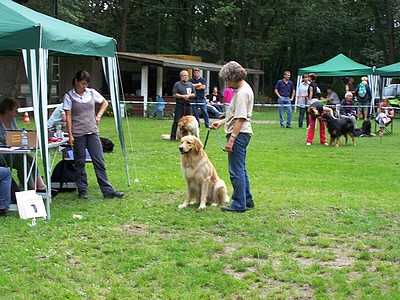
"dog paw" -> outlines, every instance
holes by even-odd
[[[219,205],[216,203],[211,203],[211,206],[215,207]]]
[[[206,205],[203,205],[203,204],[199,206],[199,210],[205,209],[206,207]]]
[[[185,204],[181,204],[177,207],[180,209],[187,207],[187,205]]]

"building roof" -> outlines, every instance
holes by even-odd
[[[119,52],[118,51],[117,55],[119,59],[123,59],[145,63],[157,66],[170,67],[170,68],[183,69],[198,67],[203,70],[219,72],[222,66],[223,65],[218,64],[188,60],[157,55],[137,53]],[[256,74],[260,75],[265,73],[261,70],[251,69],[245,68],[248,74]]]

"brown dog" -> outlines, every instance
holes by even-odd
[[[187,115],[179,119],[178,124],[176,139],[179,140],[183,137],[188,135],[192,135],[198,137],[199,139],[199,126],[197,121],[195,117],[191,115]]]
[[[187,185],[186,197],[183,204],[179,205],[179,208],[183,208],[188,206],[190,199],[195,198],[195,203],[199,205],[199,209],[204,209],[207,203],[211,203],[214,206],[229,202],[229,197],[227,194],[227,189],[224,181],[219,178],[215,169],[204,150],[201,142],[197,137],[190,135],[181,138],[181,144],[179,147],[181,154],[181,166]]]

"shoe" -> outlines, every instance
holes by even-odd
[[[0,217],[6,217],[11,215],[11,212],[7,209],[0,209]]]
[[[254,201],[252,201],[246,204],[246,206],[247,208],[252,209],[255,207]]]
[[[104,198],[110,199],[117,198],[122,198],[124,196],[124,192],[118,192],[114,191],[114,192],[110,194],[104,195]]]
[[[230,206],[224,206],[220,208],[222,209],[221,210],[224,212],[230,212],[243,213],[247,211],[245,210],[241,210],[234,208]]]
[[[287,125],[286,128],[293,128],[289,125]]]
[[[82,191],[80,192],[79,193],[79,198],[82,199],[88,199],[87,192],[86,191]]]
[[[308,146],[311,146],[312,144],[308,142],[307,143],[306,145]]]
[[[324,144],[322,145],[329,146],[329,144],[325,142],[326,143],[322,143]]]
[[[175,141],[176,139],[176,137],[170,137],[170,141]]]

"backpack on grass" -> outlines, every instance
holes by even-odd
[[[64,160],[60,160],[62,161],[58,162],[53,171],[51,176],[52,188],[56,188],[59,192],[74,191],[76,190],[75,175],[75,168],[72,162]]]

